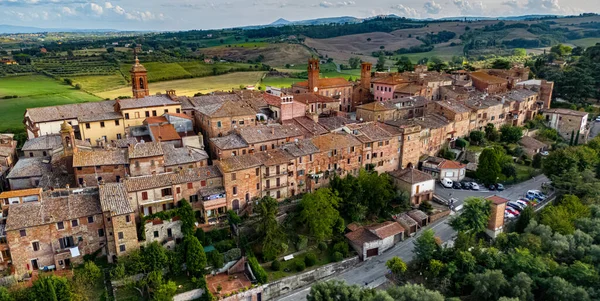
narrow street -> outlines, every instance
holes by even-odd
[[[340,274],[335,275],[320,281],[337,280],[342,280],[349,284],[354,284],[373,288],[377,287],[386,282],[385,276],[387,272],[385,265],[386,261],[395,256],[397,256],[407,262],[413,259],[414,240],[424,231],[420,231],[416,236],[405,240],[383,254],[360,264]],[[451,193],[454,198],[458,199],[458,205],[462,204],[465,198],[471,196],[487,197],[495,194],[511,200],[515,200],[531,189],[540,189],[542,183],[548,181],[547,177],[542,175],[531,180],[507,187],[505,191],[500,192],[494,191],[476,191],[452,189],[447,189],[440,186],[436,187],[436,193],[446,198]],[[443,242],[447,242],[453,239],[455,232],[448,224],[449,219],[445,218],[430,227]],[[282,297],[277,300],[290,301],[304,301],[310,290],[310,286],[301,289],[293,291]]]

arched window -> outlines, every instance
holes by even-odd
[[[141,76],[139,79],[139,85],[140,89],[145,89],[144,84],[144,80]]]

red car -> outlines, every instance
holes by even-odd
[[[519,216],[519,214],[521,213],[516,210],[512,208],[508,207],[505,210],[510,213],[514,215],[515,216]]]

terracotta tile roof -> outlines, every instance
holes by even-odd
[[[584,112],[566,109],[556,108],[558,109],[547,109],[543,111],[543,113],[547,113],[565,115],[571,115],[575,116],[584,117],[589,114],[586,112]]]
[[[218,161],[218,163],[224,172],[228,172],[247,169],[257,167],[262,165],[264,161],[265,157],[259,154],[248,154],[239,156],[235,156]]]
[[[366,243],[376,241],[380,239],[377,236],[367,229],[363,228],[360,228],[355,231],[345,234],[345,237],[352,242],[352,243],[361,247]]]
[[[187,147],[177,148],[171,144],[164,143],[162,146],[164,154],[164,164],[166,167],[179,165],[188,164],[199,162],[208,159],[208,154],[203,150],[199,150]]]
[[[128,192],[146,190],[180,184],[222,177],[222,174],[216,166],[207,166],[190,169],[186,169],[175,172],[171,172],[145,176],[131,177],[123,181]]]
[[[303,136],[303,132],[295,125],[288,125],[273,124],[271,125],[262,125],[251,127],[245,127],[238,129],[239,135],[249,144],[253,144],[265,142],[274,140],[287,139],[295,137]]]
[[[23,189],[19,190],[5,191],[1,193],[0,194],[0,199],[10,198],[15,197],[19,197],[36,195],[40,195],[42,192],[42,188],[33,188],[29,189]]]
[[[12,205],[10,209],[10,213],[7,219],[6,226],[7,231],[15,230],[54,223],[61,221],[66,221],[94,215],[101,213],[99,197],[97,193],[91,194],[71,194],[67,196],[51,197],[44,196],[40,202],[34,202]]]
[[[362,144],[358,139],[349,134],[343,133],[331,133],[323,135],[312,138],[313,144],[319,148],[322,152],[338,149],[344,148],[352,146],[361,146]]]
[[[473,78],[480,80],[489,84],[499,84],[508,83],[508,81],[504,79],[494,76],[488,74],[488,73],[481,71],[478,71],[470,73],[470,77]]]
[[[391,134],[380,127],[375,123],[359,123],[355,124],[349,124],[346,126],[357,138],[363,142],[374,142],[379,141],[388,140],[392,138]]]
[[[233,133],[231,134],[226,136],[220,137],[210,138],[211,143],[212,143],[218,148],[222,150],[227,150],[243,148],[248,147],[248,143],[238,134],[237,133]]]
[[[272,149],[274,150],[269,150],[258,155],[266,156],[267,157],[263,159],[263,164],[267,166],[279,165],[287,163],[296,158],[286,151],[282,149]]]
[[[341,100],[330,97],[312,93],[302,93],[298,94],[293,94],[294,100],[295,101],[306,104],[315,103],[339,103],[340,101]]]
[[[410,83],[412,84],[403,84],[398,86],[394,89],[394,93],[395,92],[403,94],[407,94],[414,95],[419,93],[423,90],[428,88],[427,87],[422,85],[416,84]]]
[[[400,170],[396,170],[389,172],[390,176],[410,184],[422,183],[423,182],[433,180],[431,175],[414,168],[407,168]]]
[[[402,226],[407,227],[417,226],[418,224],[416,221],[407,214],[406,213],[402,213],[402,214],[395,216],[394,219],[402,225]]]
[[[249,105],[244,102],[228,100],[222,101],[219,99],[214,102],[208,103],[200,106],[196,106],[195,109],[200,113],[214,118],[223,117],[252,116],[256,115],[256,110]],[[211,101],[215,101],[212,98]]]
[[[181,137],[172,124],[163,124],[159,125],[149,125],[148,128],[149,128],[154,142],[173,141],[177,140],[181,140]]]
[[[344,117],[338,116],[335,116],[331,117],[319,118],[318,123],[326,129],[326,130],[331,131],[338,129],[348,124],[358,123],[357,122],[356,120],[352,120]]]
[[[300,117],[294,118],[290,120],[286,120],[282,123],[285,125],[294,125],[302,131],[305,137],[311,137],[320,135],[324,134],[328,132],[328,130],[310,118],[304,116]]]
[[[113,145],[114,146],[118,148],[126,148],[130,146],[128,145],[134,145],[138,143],[137,139],[133,137],[128,137],[128,138],[113,140],[111,142]]]
[[[489,200],[493,203],[498,205],[500,204],[507,203],[509,200],[499,196],[495,195],[485,198],[487,199],[485,200]]]
[[[435,102],[436,104],[449,110],[456,113],[464,113],[469,112],[472,110],[471,109],[461,103],[453,101],[449,101],[441,100],[443,101],[439,101]]]
[[[516,90],[512,90],[507,93],[506,92],[506,97],[518,101],[524,101],[533,96],[538,95],[538,93],[527,89],[518,89]],[[562,109],[565,110],[567,109]]]
[[[394,74],[387,74],[387,75],[374,78],[371,81],[371,83],[390,85],[396,85],[405,83],[409,81],[408,76],[404,74],[392,73]]]
[[[425,128],[434,129],[443,128],[449,125],[450,125],[450,121],[445,117],[438,114],[427,114],[427,115],[421,118],[417,118],[413,120],[415,125],[416,124],[422,127],[420,128]]]
[[[155,124],[168,123],[168,121],[166,117],[162,116],[152,116],[154,117],[149,117],[145,119],[143,123],[147,125],[151,124]]]
[[[450,160],[445,160],[439,165],[440,169],[461,169],[466,167],[466,165],[456,161]]]
[[[281,107],[281,98],[277,96],[267,93],[263,93],[262,96],[266,103],[269,105],[277,107]]]
[[[382,239],[399,234],[404,232],[405,230],[398,222],[392,221],[387,221],[385,222],[380,224],[369,226],[368,229],[379,238]]]
[[[310,139],[302,139],[297,142],[292,142],[284,144],[282,148],[295,157],[306,156],[311,154],[315,154],[320,152],[319,148],[314,145]]]
[[[129,159],[142,158],[149,157],[160,156],[164,155],[164,153],[160,143],[156,142],[146,142],[144,143],[137,143],[129,147],[128,151],[128,155]]]
[[[343,87],[352,86],[353,84],[347,80],[343,78],[320,78],[318,81],[316,86],[320,89],[325,89],[339,87]],[[302,87],[308,87],[308,81],[304,81],[293,84],[293,86]]]
[[[103,113],[114,112],[114,108],[115,100],[108,100],[110,101],[91,102],[44,107],[34,108],[27,108],[26,115],[33,121],[37,123],[42,122],[54,121],[70,119],[76,119],[79,117],[90,115],[97,115]]]
[[[53,150],[62,147],[61,135],[57,134],[50,135],[46,135],[29,139],[25,142],[23,146],[22,151],[30,151],[49,150]],[[86,141],[76,139],[75,142],[77,146],[90,148],[91,144]]]
[[[32,158],[20,158],[10,172],[7,178],[10,179],[17,178],[40,177],[44,174],[50,171],[51,167],[49,157],[34,157]],[[44,163],[45,160],[48,163]]]
[[[117,149],[115,150],[108,150],[86,151],[80,151],[73,154],[73,167],[103,166],[110,165],[121,165],[128,164],[127,152],[124,150]]]
[[[538,149],[542,149],[548,146],[544,143],[538,140],[528,136],[523,136],[519,142],[519,144],[528,149],[536,150]]]
[[[108,183],[99,186],[99,196],[101,207],[102,212],[110,212],[110,216],[115,216],[133,213],[134,211],[129,201],[127,191],[124,183]]]
[[[137,99],[121,99],[117,101],[120,108],[122,110],[141,108],[152,107],[157,107],[175,105],[180,105],[180,103],[173,100],[166,95],[155,95],[151,96],[147,96],[143,98]]]
[[[78,117],[78,121],[81,122],[91,122],[109,120],[113,120],[122,119],[123,117],[121,113],[119,112],[104,112],[106,113],[101,113],[90,115],[86,115]]]

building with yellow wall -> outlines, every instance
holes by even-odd
[[[100,114],[83,116],[78,118],[80,131],[82,140],[85,140],[93,146],[102,146],[106,143],[115,140],[125,138],[125,123],[123,119],[123,115],[119,112],[109,112]]]
[[[161,116],[166,113],[181,113],[181,106],[180,102],[174,100],[168,95],[157,95],[155,96],[149,96],[137,99],[126,99],[118,100],[115,106],[115,111],[120,111],[123,117],[125,128],[143,125],[143,122],[146,118],[156,116]]]

